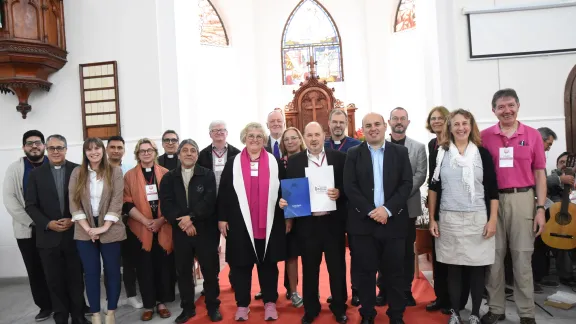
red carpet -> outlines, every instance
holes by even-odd
[[[425,305],[435,299],[433,288],[426,279],[418,279],[413,281],[413,294],[417,302],[417,306],[407,308],[404,315],[404,321],[408,324],[424,323],[429,324],[447,324],[448,317],[438,312],[432,313],[425,312]],[[283,286],[284,262],[278,264],[279,272],[279,298],[277,304],[279,316],[277,323],[286,323],[295,324],[300,323],[304,312],[303,308],[294,308],[285,297],[285,290]],[[239,323],[234,320],[236,308],[235,298],[228,279],[229,268],[225,267],[220,274],[221,302],[221,312],[224,318],[221,323]],[[322,324],[335,323],[334,318],[327,305],[326,300],[330,293],[328,274],[324,261],[321,266],[319,291],[321,297],[322,311],[313,323]],[[274,323],[264,321],[264,313],[262,301],[252,300],[250,307],[250,315],[248,323]],[[203,296],[196,301],[197,309],[197,315],[186,324],[212,323],[208,319]],[[349,306],[347,313],[349,319],[348,323],[355,324],[361,322],[357,307]],[[386,313],[387,307],[377,307],[378,314],[375,323],[389,323]],[[252,297],[259,291],[258,275],[254,266],[252,285]],[[350,265],[350,257],[347,250],[347,264]],[[301,294],[301,277],[300,275],[299,291]],[[350,277],[346,284],[350,287]],[[349,299],[352,293],[348,291]],[[301,266],[298,271],[301,273]]]

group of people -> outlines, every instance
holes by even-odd
[[[102,256],[107,303],[105,323],[114,323],[123,278],[131,305],[144,308],[140,319],[150,321],[156,312],[162,319],[172,317],[165,304],[175,300],[175,283],[179,288],[182,312],[174,321],[182,324],[196,315],[193,267],[196,257],[204,277],[203,292],[210,321],[222,321],[219,305],[219,237],[226,238],[226,257],[237,306],[235,321],[247,321],[250,315],[252,270],[256,264],[261,292],[254,297],[264,302],[264,320],[278,320],[278,262],[285,261],[284,287],[293,307],[304,307],[303,324],[312,323],[320,313],[319,286],[320,266],[323,254],[328,268],[331,295],[327,301],[337,323],[347,324],[346,243],[351,251],[352,306],[360,306],[361,324],[375,323],[376,307],[387,305],[390,323],[401,324],[406,307],[417,305],[411,291],[414,274],[415,221],[422,213],[420,188],[428,180],[428,204],[431,232],[434,238],[434,287],[437,299],[425,308],[450,314],[449,324],[462,323],[459,312],[472,295],[471,324],[480,323],[479,307],[486,288],[490,309],[480,322],[492,324],[505,318],[505,255],[511,255],[515,298],[522,324],[535,323],[532,269],[533,240],[543,231],[546,184],[544,139],[538,131],[517,121],[520,102],[514,89],[501,89],[493,95],[492,110],[500,122],[481,133],[471,112],[436,107],[428,114],[427,129],[438,136],[426,146],[405,135],[410,122],[406,108],[393,108],[387,121],[379,113],[368,113],[362,120],[364,142],[345,135],[348,118],[344,110],[331,110],[329,117],[329,138],[320,123],[310,122],[303,130],[287,127],[281,109],[273,110],[267,117],[268,135],[262,123],[248,123],[241,132],[242,150],[227,143],[226,122],[216,120],[208,126],[212,143],[201,150],[193,139],[180,140],[176,132],[169,130],[162,135],[163,156],[152,139],[138,140],[134,152],[136,167],[122,162],[125,141],[117,135],[104,144],[98,137],[85,140],[81,166],[66,160],[67,142],[61,134],[45,137],[37,130],[23,134],[24,156],[8,168],[4,184],[4,204],[14,219],[14,231],[27,269],[34,300],[41,310],[36,319],[44,320],[54,313],[55,323],[89,323],[84,314],[92,314],[92,323],[102,323],[100,303],[100,277]],[[334,186],[325,192],[336,204],[336,210],[285,220],[283,209],[289,204],[289,197],[281,197],[280,180],[305,177],[306,170],[328,166],[334,167]],[[298,257],[302,264],[303,296],[298,295]],[[144,305],[137,304],[135,284],[137,278]],[[564,183],[575,179],[563,177],[560,170],[554,176]],[[84,288],[91,306],[85,311]]]

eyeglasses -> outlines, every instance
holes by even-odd
[[[228,130],[224,128],[220,129],[213,129],[212,128],[211,133],[224,133]]]
[[[264,139],[264,136],[260,134],[256,135],[252,134],[248,134],[247,137],[247,139],[252,140],[257,140],[259,141]]]
[[[403,116],[404,117],[399,118],[395,116],[391,118],[392,121],[397,122],[398,120],[403,121],[403,122],[407,120],[407,117]]]
[[[56,147],[50,146],[47,149],[48,151],[52,153],[57,152],[63,152],[66,148],[67,147],[59,146]]]
[[[39,140],[35,141],[27,141],[25,142],[25,146],[30,147],[36,146],[40,146],[43,145],[43,142]]]
[[[431,117],[430,120],[430,121],[434,122],[432,121],[443,121],[446,119],[443,117]]]
[[[284,142],[289,142],[290,140],[295,141],[300,139],[300,138],[296,136],[292,136],[290,137],[286,137],[284,138]]]
[[[162,142],[167,144],[171,143],[174,144],[178,143],[178,139],[176,138],[165,138],[161,141],[164,141]]]
[[[147,150],[142,149],[138,151],[139,154],[146,155],[152,154],[156,151],[155,150],[151,148],[149,149],[145,149]]]

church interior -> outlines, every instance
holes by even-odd
[[[176,130],[182,139],[192,138],[202,147],[210,145],[209,124],[216,119],[227,122],[228,143],[241,148],[240,131],[249,121],[265,124],[268,114],[275,109],[283,110],[287,125],[301,129],[312,120],[326,126],[331,109],[344,109],[348,115],[347,136],[357,137],[364,115],[374,111],[387,118],[395,107],[405,107],[410,119],[409,137],[424,144],[434,137],[425,127],[429,110],[436,106],[472,111],[481,130],[498,122],[491,108],[492,94],[501,88],[515,88],[520,98],[519,121],[534,128],[549,127],[559,136],[547,154],[547,170],[556,169],[556,156],[565,151],[576,152],[576,0],[87,0],[0,0],[0,183],[8,166],[22,155],[21,134],[34,128],[46,134],[63,134],[68,140],[68,160],[81,162],[83,141],[88,137],[106,138],[121,134],[126,141],[126,158],[133,162],[135,142],[146,136],[161,146],[162,133],[168,129]],[[31,324],[36,311],[27,287],[26,270],[12,232],[12,217],[0,206],[0,324]],[[574,324],[576,312],[544,305],[545,298],[559,290],[575,293],[564,285],[535,296],[537,323]],[[121,304],[119,323],[139,323],[138,313]],[[512,297],[508,298],[505,323],[519,323]],[[426,283],[433,284],[430,264],[424,254],[419,258]],[[428,321],[425,316],[409,323],[447,323],[448,317]],[[172,323],[155,318],[151,323]],[[420,308],[433,299],[421,300]]]

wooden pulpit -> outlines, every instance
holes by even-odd
[[[336,109],[345,110],[348,115],[348,128],[347,135],[353,137],[355,133],[355,112],[357,109],[354,104],[350,104],[345,107],[344,103],[334,97],[334,88],[329,88],[326,81],[320,81],[316,75],[314,67],[315,63],[311,60],[308,64],[310,68],[310,76],[306,78],[306,81],[300,83],[299,88],[293,91],[294,96],[292,101],[286,105],[284,110],[285,114],[287,127],[295,127],[303,132],[303,128],[310,122],[315,121],[321,124],[328,137],[330,135],[328,118],[331,110]]]

